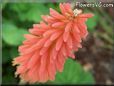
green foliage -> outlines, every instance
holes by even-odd
[[[11,59],[16,58],[14,57],[18,56],[18,48],[17,47],[13,47],[10,49],[10,53]]]
[[[7,24],[3,24],[3,31],[2,29],[3,33],[3,39],[7,44],[16,46],[21,44],[24,39],[23,34],[24,34],[28,32],[24,29],[21,29],[12,24],[6,23]]]
[[[55,81],[52,83],[57,84],[94,84],[95,81],[94,80],[91,74],[92,73],[86,72],[85,72],[80,64],[76,61],[76,62],[70,59],[68,59],[65,64],[64,69],[62,73],[57,73]]]
[[[11,84],[9,85],[16,84],[17,84],[18,79],[15,79],[14,76],[14,71],[13,67],[10,66],[11,63],[9,61],[9,65],[8,62],[4,67],[3,65],[4,69],[3,71],[2,69],[2,77],[3,75],[2,82],[3,84],[7,85]],[[6,69],[6,67],[7,67],[7,68]]]
[[[88,19],[86,23],[89,31],[92,32],[94,31],[96,26],[98,22],[99,16],[97,13],[94,13],[94,16],[92,18]]]
[[[23,3],[17,4],[19,3],[15,4],[11,4],[13,5],[9,8],[11,9],[16,12],[17,12],[20,20],[23,21],[27,21],[25,20],[29,21],[40,22],[41,18],[41,15],[48,14],[49,12],[49,7],[46,5],[42,3],[29,3],[21,4]],[[51,3],[50,5],[52,5],[54,7]]]
[[[38,4],[34,5],[33,3],[32,7],[33,6],[30,11],[28,11],[26,15],[28,15],[26,17],[29,21],[40,22],[41,18],[41,15],[43,15],[49,12],[47,11],[50,9],[46,8],[47,7],[42,4],[36,5]],[[40,10],[41,9],[43,10]]]
[[[11,60],[10,57],[9,49],[4,49],[6,48],[2,49],[2,62],[5,63]]]
[[[17,56],[18,56],[18,51],[17,47],[5,47],[1,50],[3,50],[2,56],[2,60],[4,64],[5,63],[9,62],[14,58]]]

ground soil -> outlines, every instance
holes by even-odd
[[[86,40],[84,40],[82,44],[83,48],[79,49],[79,51],[75,53],[76,57],[76,61],[77,59],[83,66],[85,70],[92,72],[93,75],[95,79],[97,84],[110,84],[114,83],[114,58],[113,49],[108,49],[101,47],[103,45],[104,41],[100,39],[93,34],[89,34]]]

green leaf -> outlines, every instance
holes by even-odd
[[[19,13],[24,12],[25,12],[30,9],[30,4],[24,3],[9,3],[10,6],[9,7],[10,9]]]
[[[16,46],[21,44],[24,39],[23,34],[27,33],[28,32],[24,29],[21,29],[15,26],[14,24],[10,23],[6,23],[4,24],[3,25],[3,30],[2,28],[3,33],[3,37],[2,35],[4,41],[7,43],[7,44]]]
[[[3,63],[6,63],[11,61],[14,57],[18,56],[18,51],[17,47],[13,47],[9,48],[10,47],[6,47],[2,49],[3,51],[2,55],[2,59]]]
[[[18,56],[18,48],[16,47],[12,47],[10,51],[10,53],[11,59],[16,58],[14,57]]]
[[[33,3],[35,4],[28,4],[27,8],[28,6],[29,9],[25,12],[27,13],[23,12],[22,14],[21,10],[18,14],[21,21],[25,21],[26,20],[30,21],[39,22],[41,21],[41,15],[44,15],[48,13],[49,11],[49,10],[45,5],[40,3],[39,5],[39,3],[37,4]]]
[[[46,4],[42,3],[17,3],[15,4],[9,4],[10,11],[11,10],[12,10],[16,12],[19,19],[19,20],[24,21],[29,21],[36,22],[36,23],[41,21],[41,15],[49,14],[49,9],[50,7],[56,9],[57,9],[58,6],[54,5],[56,4],[48,3],[49,4],[45,3]]]
[[[89,32],[90,31],[94,31],[95,29],[96,24],[97,25],[99,17],[97,13],[96,14],[95,12],[93,17],[88,19],[86,23],[88,27]]]
[[[48,3],[47,6],[49,8],[51,8],[57,11],[58,12],[60,12],[59,5],[59,3],[53,4],[55,3]],[[49,9],[48,8],[48,10],[49,10]]]
[[[14,77],[14,71],[15,71],[13,67],[11,65],[7,65],[7,68],[3,68],[5,69],[1,71],[3,72],[2,84],[7,84],[5,85],[10,84],[17,84],[18,82],[17,83],[18,79]],[[11,64],[10,62],[9,64]],[[4,64],[3,66],[5,66]]]
[[[3,80],[2,84],[10,84],[15,82],[13,81],[16,81],[14,77],[9,74],[8,74],[4,76],[2,82]]]
[[[3,48],[2,51],[2,59],[3,63],[5,63],[11,60],[10,58],[10,54],[9,51],[11,51],[7,48]]]
[[[52,83],[57,84],[93,84],[94,82],[94,80],[91,74],[92,73],[86,72],[85,72],[80,64],[76,61],[76,62],[70,59],[68,59],[65,64],[65,65],[64,69],[62,73],[57,73],[55,81]]]

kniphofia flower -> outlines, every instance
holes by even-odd
[[[60,7],[61,13],[59,13],[50,7],[50,15],[48,15],[42,16],[43,21],[40,22],[40,24],[34,24],[32,29],[29,30],[30,34],[26,34],[25,36],[26,40],[22,43],[24,44],[19,47],[20,56],[14,59],[13,64],[13,65],[17,65],[16,75],[19,75],[20,78],[27,82],[33,83],[36,82],[45,82],[49,80],[54,80],[57,71],[62,72],[64,67],[65,60],[69,57],[74,59],[75,57],[73,53],[75,51],[82,47],[81,44],[82,39],[86,37],[88,33],[87,28],[85,23],[87,19],[93,16],[93,14],[89,13],[84,14],[81,12],[77,10],[72,11],[71,6],[69,3],[62,3],[64,4],[60,4]]]

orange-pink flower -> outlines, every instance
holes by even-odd
[[[81,43],[82,38],[85,38],[87,35],[88,34],[87,29],[85,22],[87,19],[93,16],[94,15],[89,13],[85,14],[82,14],[80,11],[76,10],[73,11],[69,3],[64,3],[60,5],[61,14],[56,11],[52,9],[50,9],[50,15],[42,16],[43,19],[44,20],[39,23],[41,24],[34,24],[32,29],[29,30],[30,34],[26,34],[25,36],[26,40],[22,43],[24,44],[19,47],[20,56],[14,59],[13,64],[13,65],[17,65],[16,75],[19,75],[19,77],[27,82],[33,83],[36,82],[45,82],[49,80],[54,80],[57,71],[62,72],[62,71],[64,67],[65,60],[69,57],[74,59],[75,57],[73,53],[73,52],[78,50],[78,48],[82,48]]]

